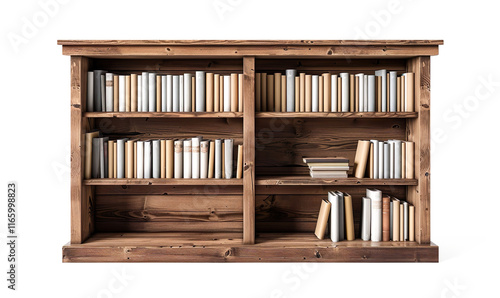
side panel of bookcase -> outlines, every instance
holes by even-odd
[[[93,221],[92,212],[93,208],[92,204],[93,198],[92,187],[82,185],[85,155],[85,134],[89,129],[89,123],[82,118],[82,111],[86,109],[86,99],[87,73],[89,65],[88,58],[77,56],[72,56],[71,59],[71,243],[78,244],[86,240],[93,232]]]
[[[416,241],[421,244],[430,243],[430,57],[428,56],[409,58],[407,66],[408,72],[415,72],[415,111],[418,112],[418,118],[407,120],[407,139],[415,142],[415,177],[418,181],[418,186],[408,186],[407,200],[415,206],[415,232]]]

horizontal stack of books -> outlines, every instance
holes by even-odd
[[[86,112],[242,112],[242,87],[243,75],[236,73],[225,75],[197,71],[193,74],[185,73],[180,75],[162,74],[147,72],[128,74],[115,74],[101,70],[88,71],[87,86],[87,93]]]
[[[256,111],[271,112],[414,112],[414,73],[405,73],[398,75],[397,71],[378,70],[371,74],[358,73],[354,74],[344,72],[336,74],[329,73],[315,74],[297,73],[296,69],[288,69],[283,73],[256,73],[255,85]]]
[[[303,158],[303,162],[309,166],[310,172],[310,176],[313,178],[347,178],[348,175],[347,172],[349,169],[349,160],[345,158],[341,157],[317,157],[313,158]]]
[[[243,154],[242,145],[235,145],[233,139],[226,139],[206,140],[201,137],[196,137],[180,140],[167,139],[145,140],[137,140],[125,138],[110,141],[108,137],[100,137],[98,131],[86,133],[85,150],[85,179],[112,178],[137,178],[141,179],[158,178],[188,178],[195,179],[212,178],[219,179],[242,178],[243,162]]]

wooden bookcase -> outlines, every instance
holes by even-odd
[[[437,55],[441,40],[355,41],[174,41],[59,40],[64,55],[71,57],[71,241],[63,247],[63,262],[352,262],[438,262],[438,248],[430,239],[430,56]],[[244,170],[243,179],[83,179],[84,134],[91,129],[100,129],[106,136],[142,136],[146,138],[180,138],[200,135],[212,139],[221,137],[232,138],[243,146]],[[255,72],[283,72],[288,68],[296,68],[299,72],[316,73],[361,72],[372,73],[377,69],[415,72],[415,113],[293,113],[255,112]],[[202,70],[224,74],[235,72],[243,73],[243,113],[127,113],[85,112],[87,70],[102,69],[116,73],[151,71],[159,73],[180,73]],[[352,194],[356,231],[359,227],[361,197],[367,187],[376,187],[387,193],[406,200],[415,206],[415,242],[376,242],[356,240],[333,243],[329,240],[317,240],[313,233],[321,200],[331,190],[340,190]],[[301,160],[301,156],[322,156],[334,153],[348,157],[352,164],[358,139],[396,139],[415,141],[415,179],[310,179]]]

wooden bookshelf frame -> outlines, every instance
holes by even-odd
[[[437,55],[441,40],[314,40],[249,41],[235,40],[184,40],[174,41],[152,40],[61,40],[63,55],[70,55],[71,65],[71,240],[63,249],[63,262],[312,262],[438,262],[438,247],[431,242],[430,231],[430,56]],[[106,119],[113,121],[145,121],[149,119],[193,121],[232,121],[242,126],[241,137],[243,145],[243,179],[95,179],[83,180],[85,133],[95,124]],[[406,139],[415,142],[415,179],[312,179],[306,176],[262,175],[258,170],[256,146],[259,137],[256,133],[257,122],[271,119],[308,119],[312,121],[373,121],[368,123],[396,121],[397,125],[402,125]],[[402,195],[415,206],[416,242],[376,242],[356,240],[333,243],[328,240],[317,240],[312,233],[303,231],[281,232],[267,231],[266,222],[256,220],[256,197],[272,193],[302,196],[303,201],[310,194],[321,195],[335,187],[355,193],[369,186],[391,189]],[[255,112],[255,72],[295,67],[300,70],[327,71],[332,67],[347,69],[351,71],[381,69],[380,62],[415,73],[415,113],[295,113]],[[243,112],[237,113],[117,113],[85,112],[87,75],[93,61],[98,65],[112,65],[117,71],[140,70],[167,71],[198,70],[234,72],[236,68],[243,76]],[[125,230],[110,232],[102,231],[104,223],[99,223],[96,218],[96,197],[107,191],[106,195],[110,198],[131,193],[155,196],[157,191],[182,189],[196,197],[196,188],[211,186],[222,189],[222,195],[233,200],[235,196],[242,198],[236,207],[241,216],[241,222],[220,223],[221,231],[203,230],[203,223],[184,226],[178,223],[173,224],[172,230],[164,231],[153,221],[144,226],[141,231]],[[215,195],[205,198],[208,202],[214,202],[219,198]],[[304,64],[297,64],[295,59],[304,59]],[[194,64],[185,63],[194,58]]]

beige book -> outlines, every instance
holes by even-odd
[[[358,143],[355,157],[354,166],[355,177],[358,178],[363,178],[365,173],[368,158],[370,147],[371,142],[369,141],[359,140]]]
[[[320,209],[319,213],[315,230],[315,234],[318,239],[323,240],[324,238],[328,222],[329,214],[330,214],[331,204],[327,199],[323,199],[321,203]]]
[[[112,140],[108,141],[108,178],[116,178],[113,176],[114,172],[113,170],[114,168],[114,164],[113,166],[114,160],[114,141],[110,141]]]
[[[311,112],[312,110],[312,75],[305,75],[305,106],[304,111],[307,112]]]
[[[415,148],[415,143],[411,141],[406,141],[405,143],[406,155],[406,168],[405,166],[406,172],[406,179],[414,179],[415,175],[414,174],[414,165],[415,159],[414,152]]]
[[[242,178],[243,160],[243,154],[242,145],[238,145],[237,165],[236,178],[240,179]]]
[[[222,142],[221,147],[222,151],[221,154],[222,160],[221,158],[222,167],[221,165],[222,175],[222,179],[225,179],[225,144],[226,143]]]
[[[261,76],[261,111],[265,112],[266,110],[267,112],[267,75],[266,73],[262,73]]]
[[[399,241],[404,241],[404,207],[402,203],[400,203],[399,220]]]
[[[319,112],[323,112],[325,110],[323,109],[324,103],[324,96],[323,98],[324,93],[323,80],[323,76],[319,76],[318,79],[318,110]]]
[[[401,95],[400,100],[401,98],[400,107],[400,112],[405,112],[406,110],[405,104],[406,98],[406,78],[403,76],[401,76]]]
[[[220,110],[220,74],[214,74],[214,79],[213,77],[214,83],[214,106],[214,112],[220,112],[221,108]]]
[[[131,110],[131,77],[132,76],[129,75],[125,76],[125,110],[126,112],[130,112]]]
[[[262,111],[261,110],[261,73],[256,73],[255,82],[256,89],[255,92],[255,110],[258,112]]]
[[[396,111],[399,112],[401,111],[401,81],[401,77],[397,77],[396,81],[397,87],[397,107]]]
[[[402,141],[404,142],[401,142],[401,178],[404,179],[406,178],[406,142]]]
[[[354,107],[355,105],[354,112],[359,112],[359,76],[355,76],[355,82],[354,84],[355,92]]]
[[[118,112],[119,110],[119,76],[117,75],[113,75],[113,112]]]
[[[275,73],[274,76],[274,111],[277,112],[281,112],[281,73]]]
[[[128,141],[125,141],[124,147],[124,171],[125,173],[124,178],[128,178],[128,164],[129,160],[128,155]]]
[[[196,81],[195,76],[192,76],[191,81],[191,100],[192,112],[195,112],[196,110],[195,106],[196,98],[195,100],[196,94],[196,84],[195,86]]]
[[[414,73],[406,73],[406,76],[405,80],[407,81],[406,84],[407,89],[406,92],[405,111],[408,112],[413,112],[414,110],[414,89],[415,85],[414,80]]]
[[[156,112],[161,112],[161,96],[162,92],[161,79],[161,75],[157,75],[156,78]]]
[[[355,78],[354,74],[350,74],[349,77],[350,77],[349,81],[350,93],[350,98],[349,111],[351,112],[355,112]]]
[[[214,112],[214,73],[206,73],[206,112]]]
[[[267,111],[269,112],[273,112],[274,110],[274,76],[270,74],[271,75],[267,75]]]
[[[220,112],[224,111],[224,76],[221,75],[219,79],[219,86],[220,91],[219,102],[219,110]]]
[[[287,91],[287,88],[286,75],[282,75],[281,78],[281,112],[286,112]]]
[[[340,112],[342,111],[342,80],[340,76],[338,76],[337,79],[337,111]]]
[[[397,199],[393,198],[392,200],[393,204],[393,219],[392,217],[393,225],[393,231],[392,233],[393,237],[393,241],[400,241],[400,237],[399,239],[400,233],[400,223],[399,225],[400,217],[400,201]]]
[[[295,78],[295,90],[294,94],[295,100],[295,112],[299,112],[300,110],[300,98],[299,100],[300,94],[300,79],[297,75]]]
[[[99,133],[97,130],[96,132],[92,132],[88,133],[85,134],[85,159],[84,157],[85,163],[85,171],[84,175],[85,179],[91,179],[92,167],[92,142],[93,138],[99,137]]]
[[[330,73],[324,73],[323,75],[322,73],[323,81],[323,111],[326,112],[331,112],[331,98],[332,94],[331,85],[331,77]]]
[[[375,76],[375,86],[376,94],[375,92],[376,98],[376,112],[381,112],[382,110],[382,80],[381,76]]]
[[[299,111],[301,112],[305,112],[305,97],[306,93],[305,86],[305,77],[306,77],[305,73],[300,73],[299,76],[299,82],[300,90],[299,88],[300,96],[300,100],[299,104],[300,106]]]
[[[238,112],[243,112],[243,74],[238,74]]]
[[[415,241],[415,208],[413,205],[409,205],[409,241]]]
[[[137,178],[137,143],[135,140],[134,145],[134,161],[133,174],[133,178]]]
[[[350,241],[355,240],[355,235],[354,220],[353,211],[352,198],[349,194],[345,193],[344,194],[344,198],[345,218],[346,240]]]
[[[386,102],[387,112],[391,111],[390,110],[390,78],[390,74],[391,73],[387,72],[386,77]]]
[[[214,178],[214,173],[215,155],[215,143],[214,141],[210,141],[209,150],[209,159],[208,174],[207,178]]]
[[[126,142],[125,158],[126,156],[126,178],[133,178],[134,176],[133,172],[134,166],[134,145],[135,141],[130,140]]]
[[[374,177],[374,143],[371,143],[370,146],[369,160],[368,175],[370,179],[373,179]]]
[[[116,178],[117,176],[117,144],[118,143],[114,142],[113,147],[113,157],[114,161],[113,162],[113,177]]]
[[[230,85],[231,83],[230,90],[230,108],[231,112],[237,112],[238,108],[238,74],[234,73],[233,72],[230,76]]]
[[[166,140],[166,162],[165,160],[166,166],[166,178],[173,178],[174,176],[174,140],[170,139]]]
[[[160,140],[160,178],[166,178],[166,140]]]
[[[136,74],[132,74],[130,75],[131,83],[131,104],[130,111],[133,112],[137,112],[138,98],[138,75]]]

